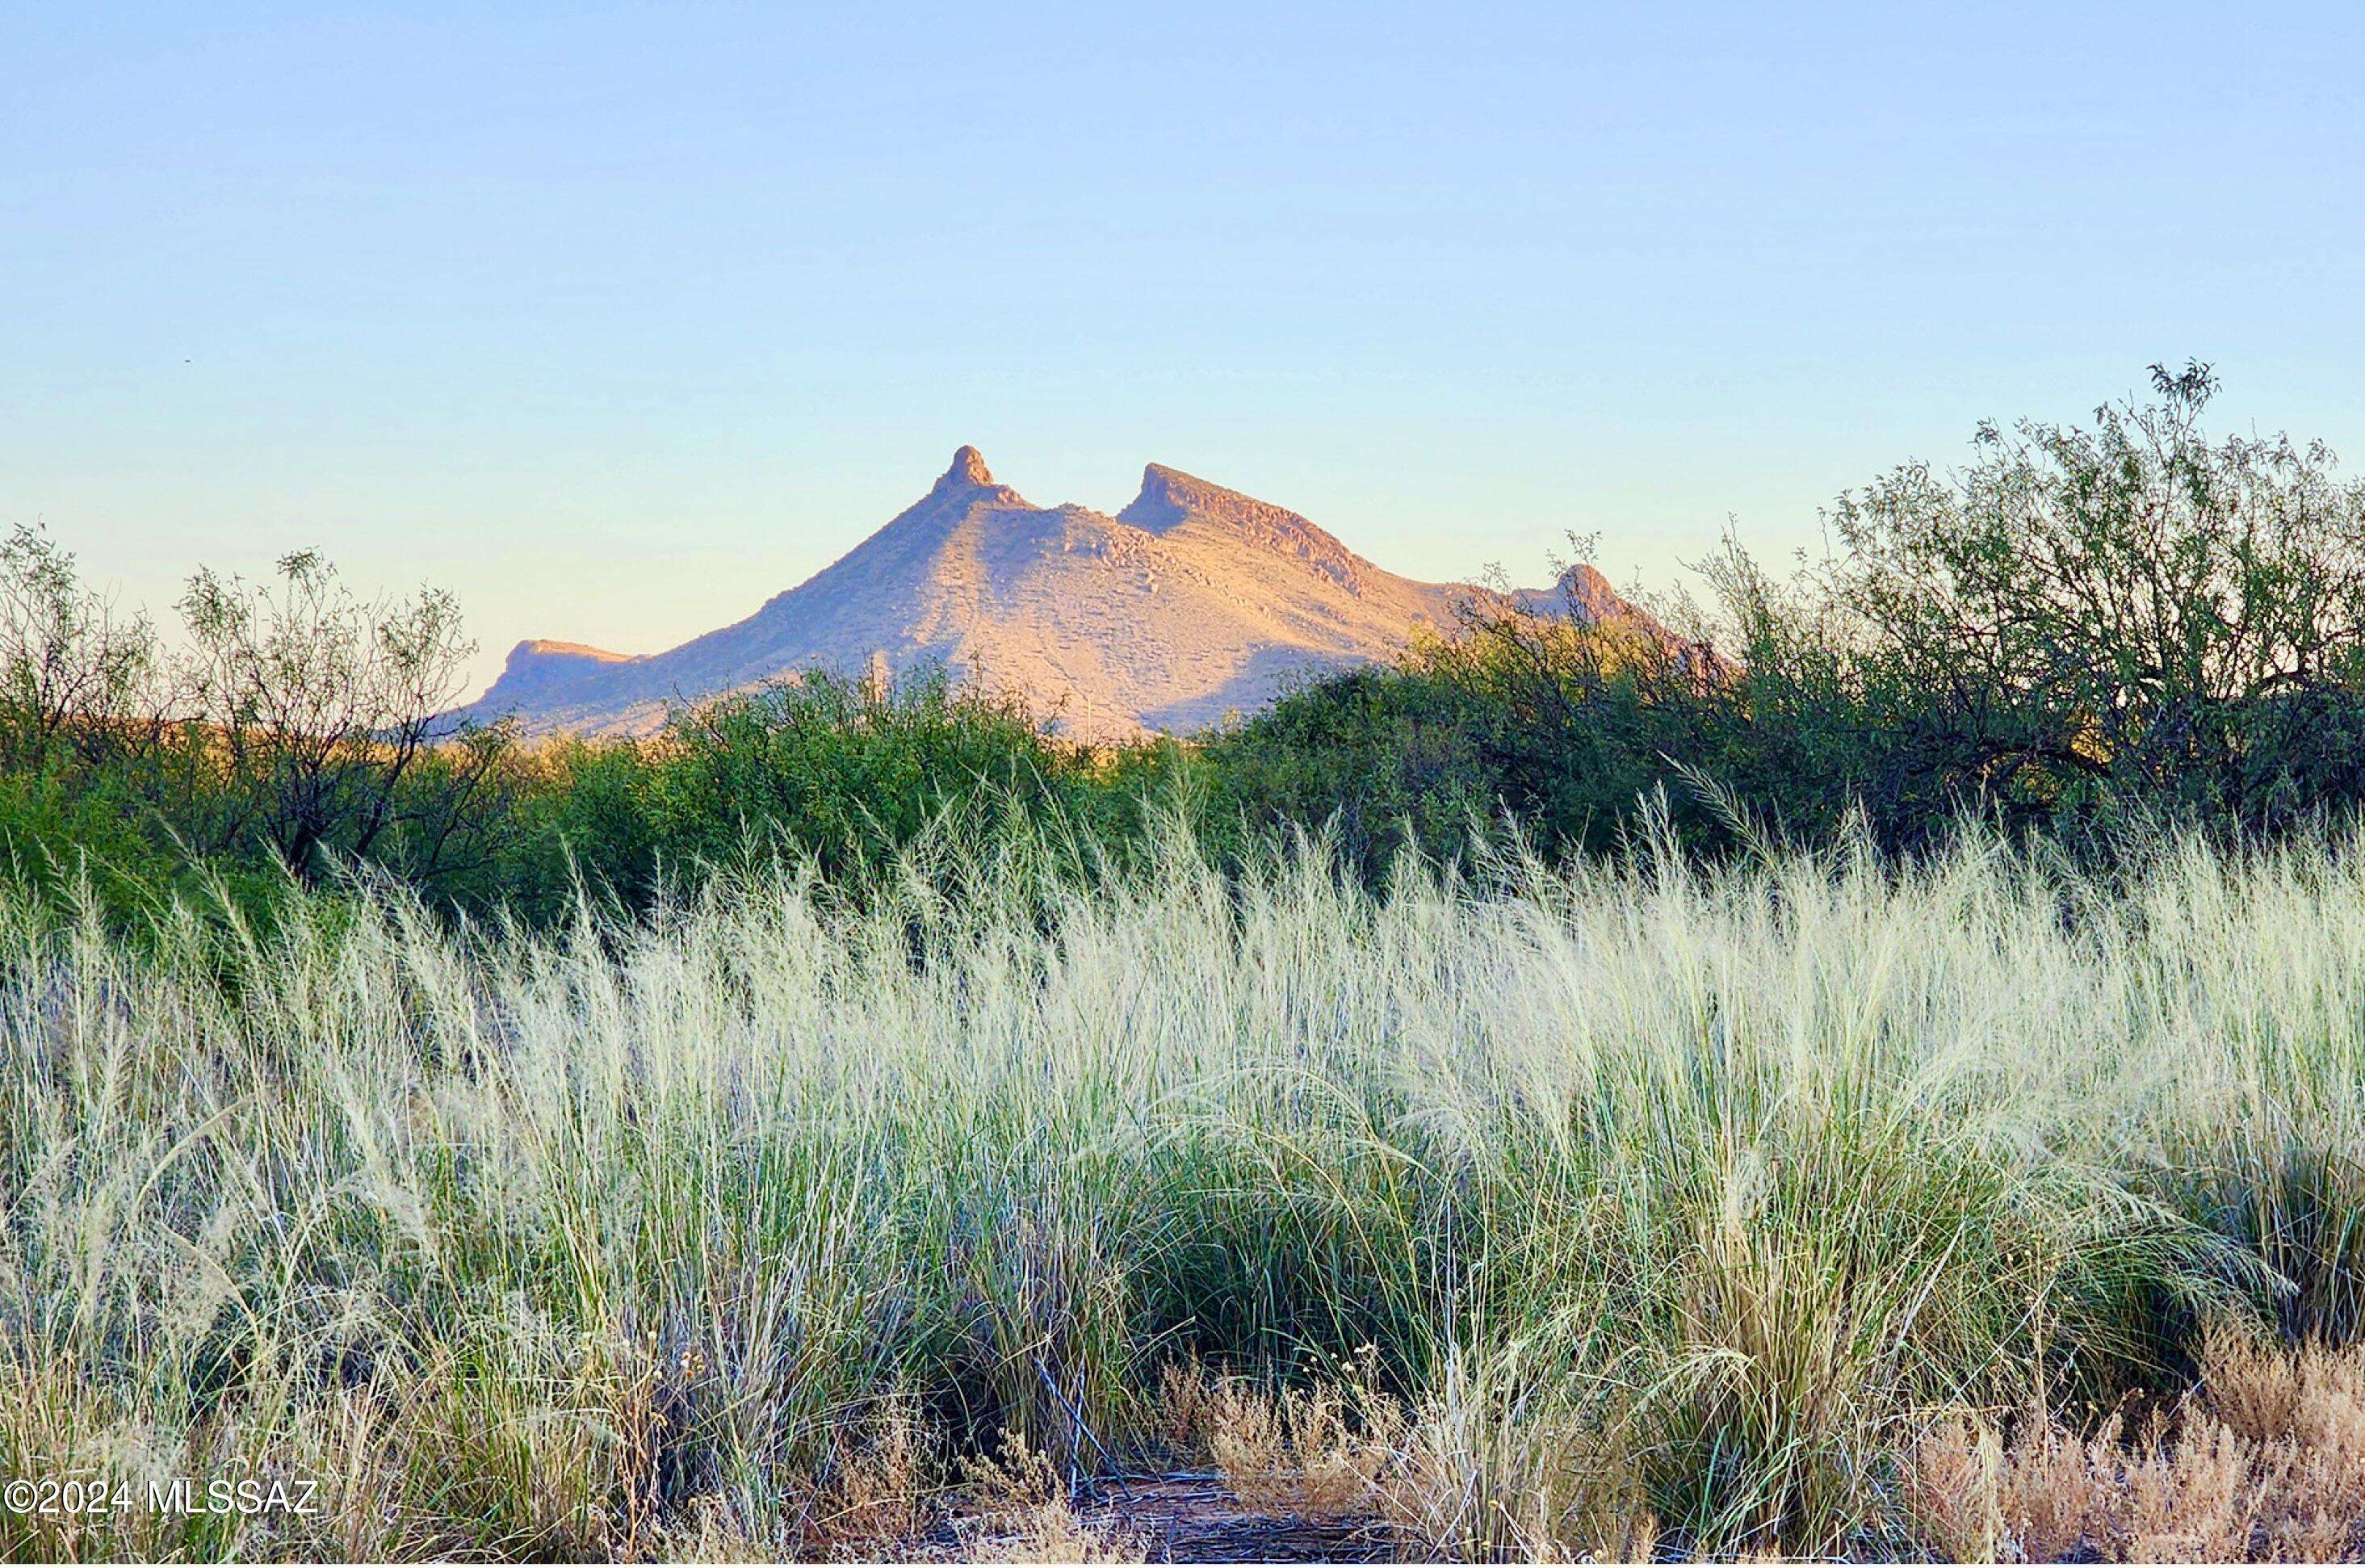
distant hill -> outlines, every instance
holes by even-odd
[[[1467,603],[1496,611],[1518,604],[1588,622],[1624,619],[1656,626],[1623,602],[1591,566],[1575,566],[1552,588],[1512,593],[1416,581],[1381,569],[1300,515],[1154,463],[1146,468],[1139,494],[1114,517],[1071,504],[1039,509],[993,478],[976,448],[963,445],[928,493],[824,571],[768,600],[750,617],[657,655],[629,656],[570,643],[530,640],[514,648],[499,678],[463,716],[485,720],[513,714],[528,733],[636,734],[656,730],[668,709],[820,666],[847,674],[939,661],[956,679],[1020,695],[1067,734],[1093,739],[1193,730],[1267,705],[1289,676],[1389,657],[1426,630],[1451,634]]]

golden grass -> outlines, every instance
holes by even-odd
[[[2038,1405],[2001,1428],[1982,1416],[1956,1415],[1935,1424],[1911,1449],[1903,1471],[1909,1506],[1938,1554],[1957,1561],[2326,1562],[2352,1560],[2365,1540],[2365,1350],[2282,1349],[2261,1342],[2251,1330],[2221,1325],[2205,1340],[2201,1383],[2189,1398],[2134,1421],[2115,1412],[2083,1432],[2072,1428]]]
[[[1122,1562],[1144,1561],[1146,1544],[1120,1531],[1095,1528],[1080,1518],[1056,1463],[1015,1432],[1004,1432],[995,1450],[966,1459],[961,1465],[964,1484],[956,1522],[961,1555],[977,1561],[1067,1562]]]
[[[1272,1392],[1234,1379],[1209,1379],[1195,1369],[1170,1368],[1161,1388],[1181,1452],[1206,1457],[1216,1466],[1232,1495],[1248,1510],[1313,1521],[1363,1519],[1384,1524],[1401,1551],[1422,1559],[1544,1561],[1644,1559],[1653,1554],[1659,1534],[1634,1467],[1620,1449],[1632,1434],[1575,1420],[1569,1413],[1507,1409],[1457,1367],[1415,1408],[1375,1387],[1367,1364],[1341,1366],[1344,1380]]]

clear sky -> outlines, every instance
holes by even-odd
[[[255,573],[293,546],[320,546],[362,587],[451,586],[484,645],[479,678],[528,634],[649,652],[740,616],[835,557],[924,490],[963,441],[1032,499],[1118,508],[1153,459],[1302,510],[1388,568],[1448,580],[1496,564],[1536,580],[1564,532],[1595,532],[1614,580],[1664,584],[1734,516],[1744,541],[1777,558],[1816,538],[1818,505],[1899,459],[1958,460],[1980,416],[2075,417],[2165,358],[2217,362],[2224,422],[2320,436],[2365,463],[2365,10],[2343,6],[1129,6],[895,7],[84,6],[0,6],[0,522],[44,521],[119,598],[164,611],[196,563]]]

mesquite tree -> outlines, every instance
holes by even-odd
[[[19,524],[0,545],[0,765],[12,769],[35,769],[62,751],[88,760],[116,755],[154,735],[164,672],[153,630],[143,615],[119,615],[106,598],[83,586],[73,558],[42,530]]]
[[[394,830],[437,859],[479,804],[499,752],[480,736],[462,737],[454,755],[435,759],[434,721],[461,690],[474,644],[463,635],[456,601],[445,591],[423,588],[413,599],[363,600],[347,589],[319,554],[306,550],[283,556],[272,585],[198,571],[180,603],[191,639],[183,678],[202,744],[216,752],[221,788],[209,847],[220,850],[260,840],[295,872],[317,879],[338,857],[364,861],[383,853]]]
[[[2019,819],[2107,824],[2138,815],[2267,829],[2316,808],[2365,801],[2365,485],[2342,479],[2323,443],[2247,434],[2213,440],[2201,425],[2217,382],[2204,364],[2176,372],[2153,366],[2154,401],[2103,405],[2090,424],[1982,424],[1968,467],[1951,472],[1910,463],[1843,497],[1829,515],[1840,549],[1793,584],[1768,579],[1734,546],[1710,568],[1739,625],[1748,710],[1774,775],[1852,794],[1904,838],[1946,823],[1948,803],[1984,802]]]

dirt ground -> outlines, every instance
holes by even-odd
[[[1375,1518],[1316,1520],[1251,1509],[1230,1493],[1216,1471],[1187,1471],[1160,1474],[1104,1477],[1090,1483],[1075,1505],[1078,1523],[1118,1544],[1126,1557],[1138,1553],[1150,1562],[1373,1562],[1401,1561],[1397,1540],[1385,1524]],[[992,1534],[947,1528],[928,1543],[949,1557],[977,1556],[1000,1545]]]

